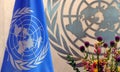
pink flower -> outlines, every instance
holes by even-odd
[[[104,57],[108,57],[108,54],[106,53],[105,52]]]
[[[98,47],[98,45],[96,44],[94,46],[96,50]]]
[[[100,54],[101,52],[101,48],[98,48],[93,51],[97,54]]]

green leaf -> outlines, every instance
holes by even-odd
[[[95,59],[93,54],[92,56],[92,60],[94,60]]]

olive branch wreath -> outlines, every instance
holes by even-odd
[[[46,15],[46,19],[48,27],[49,37],[51,45],[58,53],[58,54],[62,59],[67,60],[67,57],[66,57],[68,54],[75,57],[73,57],[76,61],[80,60],[81,57],[80,54],[77,53],[72,47],[68,46],[67,42],[65,40],[64,36],[61,35],[59,29],[57,21],[58,11],[57,11],[60,5],[60,1],[58,1],[52,5],[52,1],[50,0],[48,0],[47,3]]]
[[[29,69],[37,67],[37,65],[41,64],[43,60],[46,56],[47,55],[48,47],[49,46],[48,42],[47,42],[43,49],[42,49],[40,54],[37,58],[30,61],[23,61],[14,59],[8,49],[8,46],[7,49],[9,56],[10,61],[13,67],[18,69],[21,70],[29,70]],[[16,10],[13,16],[13,18],[12,23],[18,19],[16,18],[18,18],[23,15],[26,14],[30,14],[28,13],[33,12],[30,8],[26,7],[24,7],[24,8]]]

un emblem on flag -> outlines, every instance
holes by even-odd
[[[9,53],[11,63],[13,66],[14,67],[20,70],[29,70],[30,68],[34,68],[43,61],[47,53],[48,49],[48,41],[47,43],[45,36],[46,38],[45,30],[39,19],[32,15],[31,14],[33,11],[28,8],[22,8],[24,9],[19,9],[14,13],[11,27],[9,36],[7,44],[7,49]]]

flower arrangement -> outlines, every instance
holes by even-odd
[[[80,68],[82,67],[85,72],[120,72],[119,61],[120,63],[120,51],[118,47],[117,47],[119,40],[120,42],[120,37],[118,36],[116,36],[115,39],[116,40],[110,41],[110,44],[108,44],[104,42],[102,37],[97,37],[97,43],[94,44],[94,49],[93,47],[94,51],[94,52],[96,55],[97,56],[91,55],[88,53],[88,48],[91,47],[89,42],[88,41],[84,42],[84,45],[82,46],[80,46],[79,50],[83,53],[84,57],[82,58],[80,63],[76,63],[75,59],[71,56],[69,55],[67,55],[67,58],[68,62],[73,68],[76,72],[80,72],[79,68]],[[104,52],[103,53],[101,52],[102,50],[100,49],[104,48]]]

